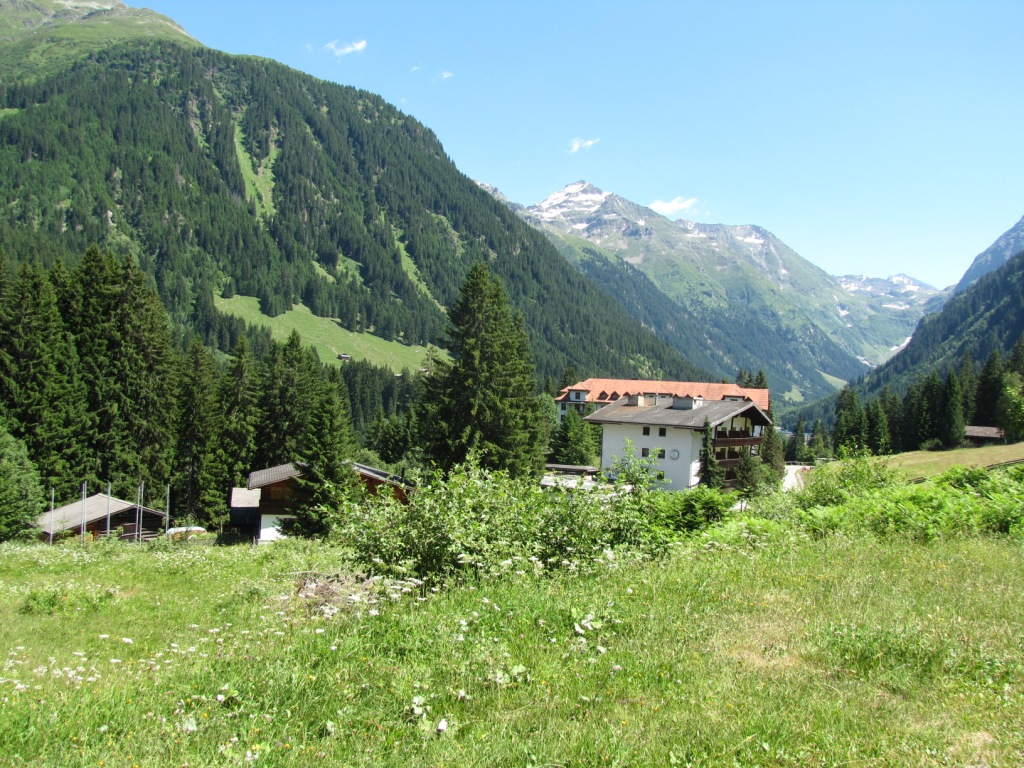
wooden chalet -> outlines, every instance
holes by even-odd
[[[83,525],[87,537],[96,538],[114,535],[127,540],[146,540],[156,537],[167,528],[167,518],[164,512],[100,493],[46,512],[36,520],[43,540],[48,541],[52,538],[82,535]]]
[[[237,531],[260,541],[270,541],[281,537],[280,526],[283,521],[293,517],[292,510],[298,494],[298,481],[305,471],[301,464],[289,463],[256,471],[250,474],[247,488],[236,488],[232,490],[231,526]],[[366,465],[353,462],[349,464],[369,493],[376,494],[386,487],[400,502],[407,503],[410,488],[401,477]]]

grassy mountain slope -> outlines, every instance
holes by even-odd
[[[144,38],[170,40],[185,45],[199,45],[182,28],[170,19],[147,9],[131,8],[115,0],[0,0],[0,82],[9,82],[25,77],[37,77],[57,72],[95,51],[116,43]]]
[[[299,303],[353,332],[370,332],[386,340],[418,345],[442,342],[447,320],[442,308],[452,303],[471,262],[488,259],[525,317],[540,372],[557,378],[567,364],[592,374],[693,378],[710,376],[630,318],[610,297],[566,263],[546,239],[460,174],[430,130],[372,94],[320,81],[269,61],[158,41],[121,45],[95,52],[63,72],[10,85],[0,93],[0,201],[0,242],[15,260],[32,257],[50,263],[79,255],[92,242],[132,256],[153,276],[163,301],[177,322],[203,328],[216,313],[212,296],[257,296],[263,313],[273,318]]]

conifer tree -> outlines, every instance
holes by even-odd
[[[569,465],[588,465],[593,461],[596,451],[589,425],[575,409],[567,412],[552,436],[552,462]]]
[[[250,355],[248,342],[245,336],[240,336],[233,351],[233,358],[221,382],[219,397],[219,407],[223,417],[220,442],[220,464],[224,473],[223,481],[226,493],[232,487],[246,484],[248,475],[258,467],[254,466],[257,427],[260,422],[258,403],[259,394],[256,368]]]
[[[802,417],[798,417],[791,436],[786,442],[785,457],[785,461],[802,461],[806,448],[806,438],[804,421]]]
[[[976,363],[969,353],[965,352],[957,371],[963,402],[963,417],[965,425],[974,423],[974,417],[979,375]]]
[[[542,462],[545,438],[542,411],[536,389],[535,371],[522,317],[512,309],[503,285],[484,262],[477,262],[469,271],[459,298],[451,312],[449,329],[451,364],[438,360],[435,371],[426,380],[423,415],[420,420],[430,459],[446,469],[463,462],[472,453],[485,468],[507,470],[514,476],[528,475],[538,470]]]
[[[34,526],[44,508],[44,495],[35,466],[28,457],[28,453],[23,443],[12,436],[0,421],[0,542],[30,537]]]
[[[785,449],[781,436],[772,424],[768,424],[764,429],[759,454],[762,463],[771,469],[777,481],[781,482],[785,475]]]
[[[857,452],[867,447],[867,423],[865,414],[855,390],[848,386],[840,392],[836,402],[835,411],[836,420],[833,428],[832,443],[837,453],[843,450]]]
[[[221,524],[227,516],[227,491],[219,481],[222,475],[217,460],[217,447],[220,441],[221,413],[218,407],[216,371],[213,358],[197,336],[183,359],[178,398],[176,445],[172,490],[174,515],[176,519],[188,518],[201,526],[212,527]]]
[[[811,435],[808,444],[808,453],[810,457],[814,459],[823,458],[831,458],[833,454],[829,433],[822,420],[817,418],[812,426]]]
[[[68,498],[85,477],[85,450],[82,442],[87,435],[88,415],[84,409],[84,390],[79,379],[78,356],[57,308],[56,297],[47,277],[37,268],[23,264],[17,281],[8,291],[3,307],[0,335],[0,401],[5,403],[11,423],[12,434],[22,440],[46,487],[53,487],[60,498]]]
[[[865,409],[865,413],[867,425],[867,446],[873,455],[888,455],[891,451],[890,434],[887,415],[879,398],[868,403]]]
[[[709,488],[718,489],[724,484],[725,473],[719,464],[715,452],[713,437],[713,429],[709,420],[705,417],[702,433],[702,445],[699,456],[699,467],[698,474],[701,484]]]
[[[973,424],[980,426],[998,426],[998,401],[1002,394],[1004,386],[1003,378],[1005,370],[1004,359],[997,348],[988,357],[979,375]]]
[[[943,394],[943,415],[939,427],[939,437],[946,448],[956,448],[964,442],[965,436],[965,424],[963,416],[963,404],[959,380],[955,371],[951,369],[946,378]]]

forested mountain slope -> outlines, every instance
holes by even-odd
[[[1007,355],[1024,331],[1024,252],[1020,252],[997,269],[985,275],[949,300],[939,313],[924,316],[905,349],[863,379],[857,387],[869,395],[877,394],[885,385],[897,393],[904,391],[914,377],[935,370],[943,372],[958,364],[966,353],[980,365],[995,350]]]
[[[217,322],[212,295],[257,295],[266,314],[277,315],[298,302],[348,328],[410,343],[441,342],[449,307],[471,263],[484,258],[505,282],[514,304],[524,314],[540,374],[556,377],[570,364],[581,373],[668,378],[710,377],[629,316],[607,294],[567,264],[546,239],[458,172],[431,131],[372,94],[318,80],[273,62],[159,41],[109,47],[54,75],[8,84],[0,93],[0,243],[14,261],[35,259],[45,265],[77,258],[91,243],[132,256],[155,280],[160,297],[176,322],[206,332]]]

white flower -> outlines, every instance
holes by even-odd
[[[130,638],[122,638],[122,642],[126,644],[133,644],[133,640]]]
[[[439,722],[436,728],[437,733],[442,734],[448,729],[448,723],[446,719],[442,718]]]

